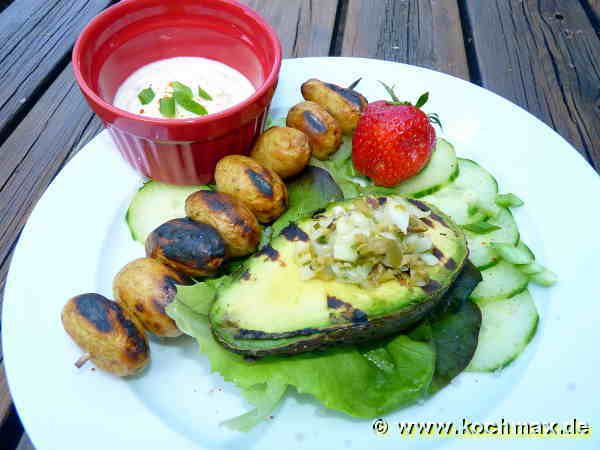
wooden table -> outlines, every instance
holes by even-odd
[[[600,170],[600,0],[244,0],[268,19],[278,30],[286,57],[341,55],[370,57],[398,61],[431,68],[463,78],[496,92],[528,110],[559,132],[596,170]],[[0,307],[5,278],[16,241],[29,213],[50,182],[75,153],[103,128],[101,124],[88,107],[74,81],[70,64],[70,52],[78,33],[92,17],[111,4],[111,0],[0,0]],[[19,421],[11,401],[4,374],[0,347],[0,448],[25,450],[33,448]]]

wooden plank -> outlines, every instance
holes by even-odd
[[[0,171],[0,260],[0,286],[3,286],[11,252],[14,244],[32,208],[58,171],[70,156],[101,129],[101,124],[95,117],[85,102],[73,78],[70,65],[62,73],[0,148],[0,168],[15,167],[10,174],[6,171]]]
[[[55,0],[30,0],[28,1],[17,1],[8,6],[0,17],[0,143],[6,138],[14,126],[32,106],[47,86],[65,66],[69,57],[69,52],[79,32],[90,19],[109,4],[111,0],[79,0],[75,1]]]
[[[351,56],[371,57],[407,63],[439,70],[465,79],[469,79],[469,74],[458,7],[456,0],[349,0],[342,45],[342,55]]]
[[[327,56],[331,45],[335,19],[338,4],[338,0],[288,0],[284,1],[278,0],[241,0],[261,14],[276,30],[281,40],[284,57]]]
[[[10,412],[12,402],[11,399],[4,369],[4,364],[0,361],[0,428],[7,418]]]
[[[592,13],[595,17],[596,22],[600,21],[600,0],[582,0],[583,5],[589,7]]]
[[[466,13],[469,21],[482,84],[492,90],[522,106],[551,126],[575,146],[582,155],[590,157],[596,169],[600,169],[600,101],[598,94],[600,75],[600,41],[589,19],[580,3],[572,0],[491,0],[484,2],[477,0],[466,0]]]

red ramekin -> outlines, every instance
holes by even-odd
[[[233,0],[123,0],[100,14],[87,25],[76,42],[72,58],[75,77],[79,86],[90,106],[102,119],[121,153],[130,164],[145,176],[169,183],[185,185],[206,183],[212,180],[216,162],[226,155],[247,152],[262,129],[277,82],[281,63],[281,47],[276,33],[265,20],[248,7]],[[249,98],[224,111],[191,119],[173,119],[151,118],[130,113],[111,105],[119,85],[133,72],[142,66],[157,60],[177,56],[199,56],[214,59],[233,67],[245,75],[255,86],[256,92]]]

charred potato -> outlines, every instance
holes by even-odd
[[[240,155],[230,155],[220,160],[216,166],[215,173],[215,180],[218,191],[229,194],[243,202],[255,215],[261,223],[270,223],[281,215],[287,207],[288,194],[286,186],[278,175],[273,171],[263,166],[251,158]]]
[[[250,156],[261,164],[277,173],[280,177],[285,178],[293,176],[302,171],[306,166],[311,156],[310,144],[307,136],[302,132],[294,128],[274,126],[265,131],[258,139],[250,154]]]
[[[319,159],[325,159],[330,155],[338,150],[342,142],[342,132],[339,125],[332,115],[316,102],[306,101],[297,104],[289,110],[286,120],[286,126],[298,129],[307,135],[309,140],[313,155]]]
[[[115,299],[120,306],[137,317],[145,329],[160,337],[176,337],[182,334],[174,322],[166,313],[165,308],[174,300],[176,293],[176,284],[187,284],[188,280],[169,267],[157,260],[149,258],[141,258],[128,263],[115,277],[113,283],[113,290]]]
[[[62,311],[62,321],[64,328],[78,346],[87,353],[75,364],[80,367],[89,359],[99,368],[119,376],[127,376],[135,374],[145,367],[149,360],[149,348],[147,338],[138,320],[116,303],[98,294],[89,293],[74,297],[67,302]]]
[[[212,226],[194,221],[188,218],[169,220],[150,233],[146,240],[145,247],[147,256],[158,260],[177,271],[190,277],[201,276],[210,276],[221,266],[226,256],[225,242],[216,230]]]
[[[330,83],[326,83],[316,79],[310,79],[301,86],[302,97],[306,100],[317,103],[327,110],[337,121],[343,133],[349,134],[353,132],[357,125],[361,113],[368,103],[365,97],[356,91]]]
[[[248,255],[256,250],[261,237],[261,228],[255,216],[240,200],[226,193],[209,191],[197,191],[186,198],[185,207],[187,216],[197,222],[208,224],[217,230],[225,242],[228,256],[237,257]]]

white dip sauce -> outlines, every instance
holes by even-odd
[[[221,111],[239,103],[250,96],[255,92],[255,88],[245,76],[231,67],[215,60],[198,57],[174,57],[153,62],[138,69],[127,78],[119,88],[112,103],[117,107],[139,115],[160,118],[166,118],[159,110],[159,99],[173,96],[173,89],[171,83],[178,82],[190,88],[193,94],[192,100],[202,105],[209,114]],[[200,117],[197,113],[186,110],[180,104],[176,104],[174,118],[189,118]],[[155,94],[153,99],[147,104],[143,104],[138,96],[141,92],[150,87]],[[213,100],[204,99],[199,92],[199,87],[208,94]]]

